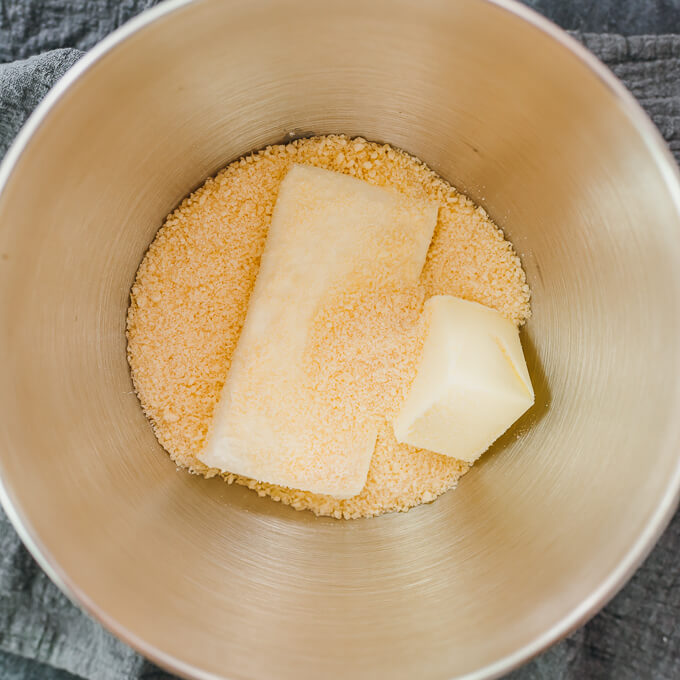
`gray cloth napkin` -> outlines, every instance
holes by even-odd
[[[4,514],[0,510],[0,680],[70,680],[74,675],[93,680],[170,680],[171,676],[153,666],[106,632],[65,597],[47,578],[24,548]],[[620,594],[588,624],[510,676],[511,680],[641,680],[680,679],[680,516],[679,512],[647,561]],[[42,4],[39,26],[21,2],[0,2],[0,62],[0,92],[0,157],[7,149],[23,122],[49,89],[82,54],[79,50],[60,47],[71,43],[87,48],[127,18],[155,1],[109,0],[68,2],[47,0]],[[680,160],[680,36],[623,36],[575,33],[576,37],[613,69],[647,110]],[[22,58],[43,49],[51,50],[28,58]]]

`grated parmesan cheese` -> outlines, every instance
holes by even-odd
[[[160,442],[179,466],[209,477],[220,473],[199,460],[245,317],[281,181],[294,163],[312,165],[358,177],[377,186],[389,187],[415,199],[433,201],[441,207],[418,290],[368,290],[354,297],[341,293],[317,318],[309,342],[323,345],[329,359],[326,372],[307,367],[322,385],[333,379],[333,367],[347,367],[360,346],[366,353],[364,366],[393,366],[394,374],[373,372],[390,389],[374,391],[376,412],[390,413],[403,395],[413,371],[412,359],[416,354],[417,320],[424,299],[437,294],[455,295],[492,307],[519,326],[530,316],[529,291],[518,256],[487,215],[418,160],[397,149],[339,135],[298,140],[266,149],[235,161],[183,201],[165,221],[140,266],[133,288],[127,323],[128,353],[135,389]],[[344,500],[258,482],[231,474],[222,475],[227,482],[237,482],[293,507],[339,518],[367,517],[428,502],[453,486],[469,466],[464,462],[397,443],[387,420],[380,427],[366,483],[360,494]],[[339,330],[355,340],[334,349],[323,341]],[[372,332],[363,322],[368,317],[385,342],[361,343],[361,334]],[[362,367],[356,365],[342,377],[353,388],[362,381]],[[371,364],[371,351],[378,358]]]

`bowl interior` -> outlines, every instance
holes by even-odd
[[[316,3],[311,0],[176,3],[108,51],[102,49],[42,118],[15,164],[0,200],[0,349],[5,360],[1,377],[0,468],[7,504],[53,576],[112,629],[156,660],[195,677],[258,678],[375,677],[406,678],[488,677],[547,642],[596,606],[642,555],[671,507],[677,485],[680,251],[676,181],[653,133],[629,100],[561,43],[504,5],[479,0]],[[164,216],[207,176],[245,152],[295,136],[339,132],[392,143],[416,155],[486,208],[520,252],[533,292],[533,317],[522,336],[536,392],[536,405],[452,491],[430,505],[376,519],[341,522],[295,512],[240,488],[179,473],[155,440],[132,389],[125,353],[125,316],[134,273]]]

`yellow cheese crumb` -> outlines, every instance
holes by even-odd
[[[389,309],[400,312],[395,318],[404,318],[404,339],[413,338],[415,320],[423,298],[438,294],[456,295],[492,307],[519,326],[530,316],[528,287],[518,256],[486,214],[417,159],[392,147],[337,135],[297,140],[287,145],[272,146],[232,163],[183,201],[163,224],[140,266],[132,291],[128,320],[128,357],[137,394],[158,438],[177,464],[209,477],[220,473],[198,461],[243,323],[280,183],[293,163],[317,166],[354,176],[379,186],[389,187],[415,198],[436,202],[440,207],[438,220],[421,279],[421,291],[369,291],[348,302],[342,323],[360,333],[362,312],[368,309],[385,324],[384,337],[398,338],[390,329]],[[226,481],[240,483],[297,509],[309,509],[317,514],[343,518],[367,517],[428,502],[455,485],[469,465],[448,457],[398,444],[387,421],[380,431],[364,489],[359,495],[344,500],[261,483],[233,475],[223,475]],[[412,372],[407,355],[399,366],[398,346],[378,348],[377,342],[370,351],[394,356],[400,378],[381,377],[394,388],[374,407],[387,413],[399,399]],[[322,342],[331,318],[328,309],[317,320],[310,342]],[[350,342],[333,357],[336,366],[346,365],[354,350]],[[332,380],[331,371],[316,373],[318,381]],[[360,376],[350,371],[343,379],[356,382]]]

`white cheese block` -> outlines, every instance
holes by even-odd
[[[427,301],[425,307],[425,336],[422,354],[415,378],[393,424],[397,441],[469,462],[473,462],[534,403],[534,394],[519,338],[518,329],[498,312],[482,305],[450,296],[434,296]]]
[[[419,278],[437,219],[438,205],[412,199],[346,175],[308,166],[294,165],[281,183],[256,283],[204,451],[199,457],[206,465],[261,481],[343,498],[358,494],[364,486],[377,435],[378,422],[338,394],[321,394],[311,388],[303,367],[315,364],[312,357],[306,356],[312,321],[332,296],[373,286],[414,284]]]

